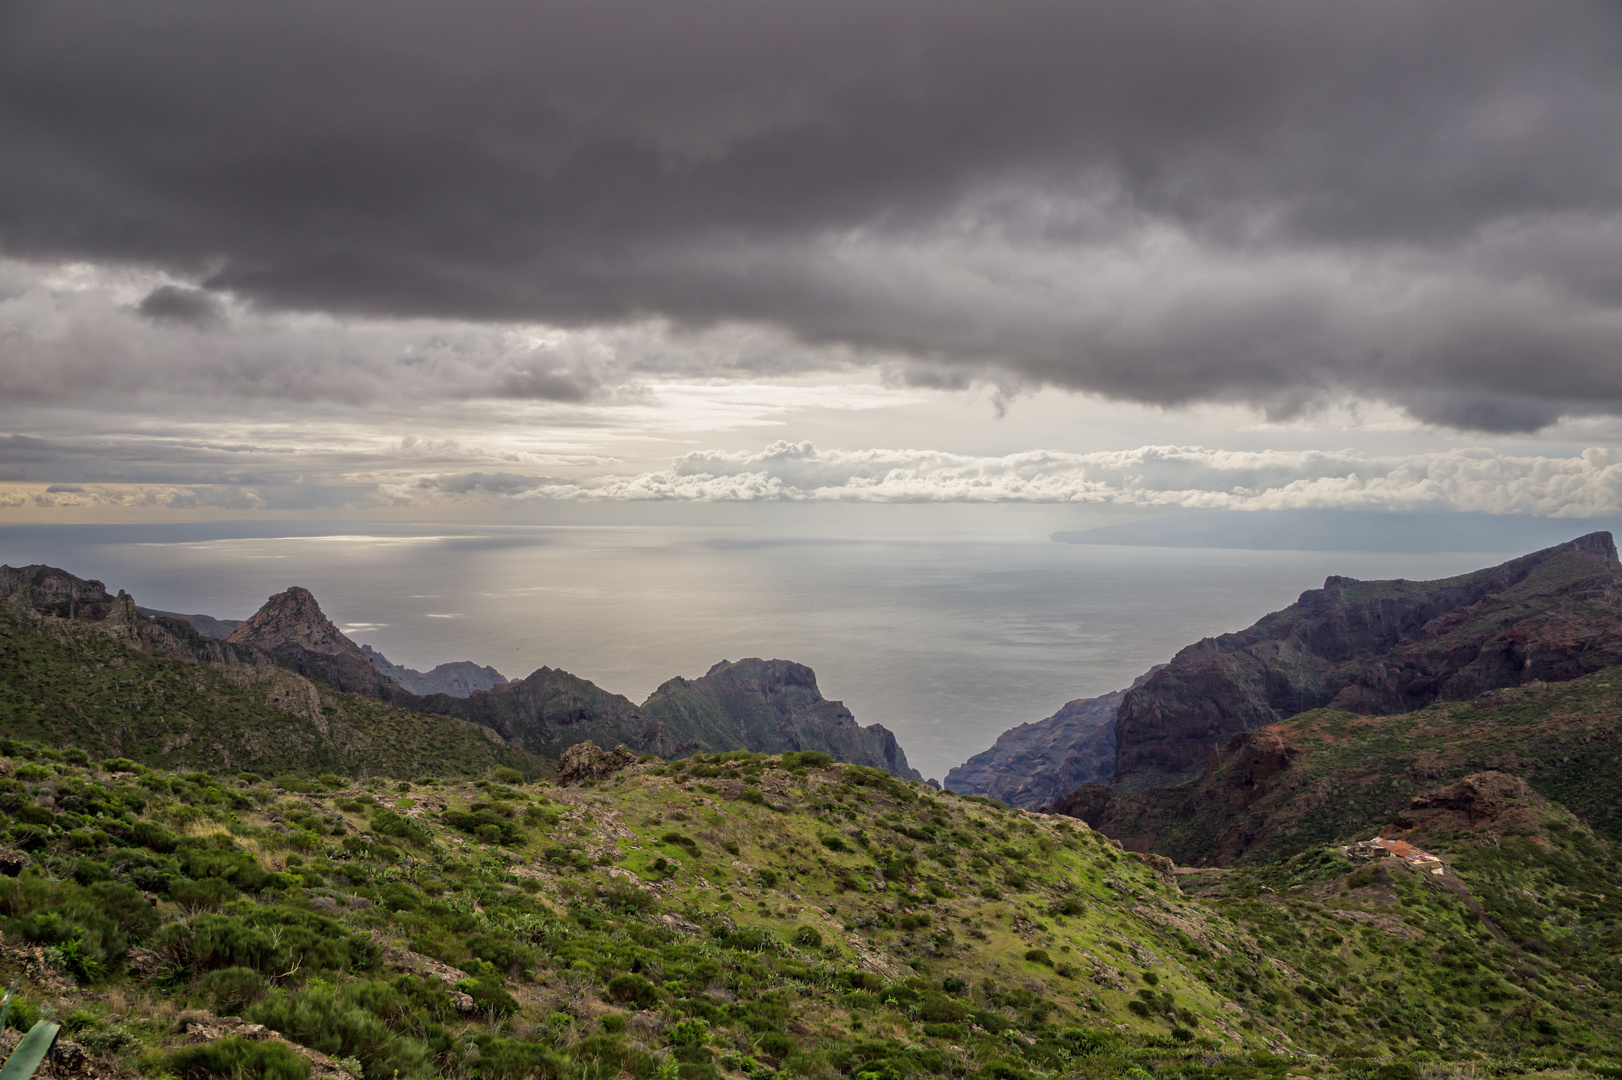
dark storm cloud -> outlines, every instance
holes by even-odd
[[[966,370],[1150,401],[1246,400],[1283,416],[1345,390],[1393,400],[1426,420],[1496,430],[1531,429],[1571,412],[1622,410],[1622,65],[1622,9],[1609,3],[1431,0],[945,3],[939,0],[634,3],[116,3],[0,4],[0,246],[15,257],[145,263],[269,309],[579,324],[660,317],[695,326],[740,319],[778,324],[807,341],[901,355],[915,380],[948,386]],[[577,400],[595,384],[548,366],[511,371],[494,392]]]
[[[135,308],[140,315],[157,322],[169,322],[187,324],[198,327],[208,327],[220,322],[223,314],[218,300],[203,290],[190,289],[169,285],[155,287]]]

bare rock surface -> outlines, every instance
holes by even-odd
[[[585,781],[605,779],[635,763],[638,754],[622,744],[611,750],[602,750],[589,741],[576,744],[565,750],[559,761],[557,780],[560,784],[578,784]]]
[[[1184,781],[1196,776],[1212,750],[1234,736],[1321,706],[1373,716],[1408,712],[1440,700],[1468,700],[1496,688],[1570,680],[1622,661],[1622,567],[1610,532],[1595,533],[1476,572],[1438,581],[1360,581],[1338,575],[1247,629],[1189,645],[1121,701],[1117,717],[1115,783],[1140,788]]]

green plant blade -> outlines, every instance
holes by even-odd
[[[23,979],[19,976],[5,996],[3,1005],[0,1009],[0,1032],[4,1031],[13,999]]]
[[[36,1023],[23,1038],[16,1049],[0,1069],[0,1080],[26,1080],[34,1075],[54,1043],[61,1026],[42,1020]]]

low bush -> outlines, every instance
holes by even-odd
[[[310,1072],[310,1064],[306,1059],[282,1043],[271,1041],[252,1041],[240,1038],[228,1038],[176,1051],[169,1057],[168,1068],[181,1080],[208,1080],[218,1077],[234,1080],[306,1080]]]

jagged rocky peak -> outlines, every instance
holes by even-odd
[[[79,578],[65,570],[41,564],[22,567],[0,566],[0,600],[13,600],[46,615],[62,618],[90,621],[99,621],[107,617],[117,600],[109,594],[102,581]]]
[[[359,655],[359,648],[351,641],[327,618],[311,591],[298,586],[292,586],[284,592],[271,596],[257,612],[233,631],[228,640],[235,643],[253,644],[272,649],[284,645],[294,645],[313,652],[335,655],[353,650]]]
[[[227,640],[231,644],[254,646],[268,652],[279,665],[340,690],[392,701],[404,692],[376,669],[369,658],[326,617],[311,591],[295,585],[271,598],[249,619],[235,629]]]

